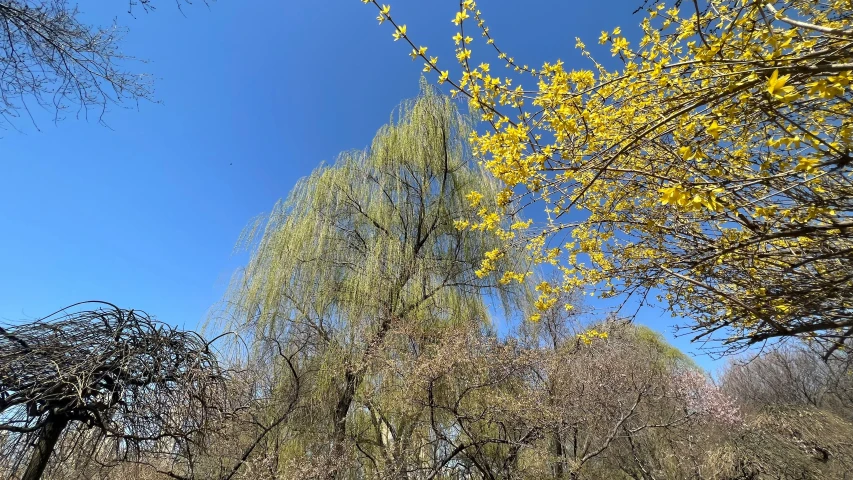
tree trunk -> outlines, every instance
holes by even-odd
[[[345,387],[339,398],[333,415],[334,427],[333,448],[332,452],[334,465],[330,468],[327,476],[330,480],[338,477],[339,471],[339,463],[345,452],[344,444],[346,440],[346,421],[350,407],[356,392],[361,383],[362,375],[352,370],[348,366],[345,376]]]
[[[562,440],[559,431],[555,429],[552,435],[552,443],[553,453],[556,459],[554,465],[554,474],[556,479],[562,479],[564,474],[563,461],[564,454]]]
[[[348,368],[345,374],[345,388],[338,400],[335,410],[334,419],[335,441],[341,443],[345,439],[346,431],[346,419],[357,388],[360,386],[361,377],[362,376]]]
[[[59,438],[69,422],[68,418],[62,415],[51,414],[48,418],[47,422],[41,430],[27,468],[20,480],[39,480],[41,477],[49,461],[51,455]]]
[[[334,413],[334,454],[337,459],[344,454],[344,443],[346,439],[346,420],[356,392],[360,386],[364,376],[364,367],[355,370],[350,366],[348,366],[345,373],[345,388],[338,400]],[[374,341],[369,344],[362,357],[365,362],[372,353],[373,349],[379,346],[390,328],[390,315],[383,320],[375,337]],[[329,473],[329,478],[337,478],[338,473],[337,468],[332,468]]]

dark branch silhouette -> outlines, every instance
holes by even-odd
[[[201,442],[220,412],[224,394],[224,377],[210,344],[194,332],[183,331],[153,319],[142,311],[122,309],[105,302],[83,302],[33,322],[0,328],[0,459],[0,477],[36,480],[56,462],[51,460],[61,448],[86,452],[92,464],[102,468],[118,462],[170,461],[174,475],[186,470],[191,447]]]
[[[128,69],[130,65],[139,61],[122,53],[120,43],[127,29],[114,24],[104,28],[85,23],[76,5],[65,0],[0,0],[0,125],[14,125],[14,120],[23,114],[36,124],[31,107],[38,106],[53,112],[54,121],[60,120],[69,112],[73,115],[88,118],[91,112],[101,123],[109,106],[137,105],[139,100],[153,100],[153,86],[151,77]],[[130,0],[126,7],[132,16],[139,6],[145,13],[154,9],[153,0]],[[175,0],[179,9],[185,4],[192,3],[187,0]]]

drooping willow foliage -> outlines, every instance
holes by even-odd
[[[499,242],[471,230],[458,228],[458,220],[470,215],[470,191],[498,193],[497,184],[471,160],[466,142],[473,123],[448,99],[424,86],[418,98],[402,104],[391,123],[381,128],[367,150],[342,153],[333,164],[324,165],[299,182],[287,198],[248,228],[243,240],[251,249],[251,260],[235,281],[227,299],[233,323],[254,336],[259,343],[279,353],[301,351],[300,368],[313,372],[313,399],[301,411],[320,444],[326,427],[337,446],[345,441],[358,413],[351,405],[367,383],[390,382],[388,378],[370,377],[370,364],[395,341],[398,348],[418,349],[429,343],[430,334],[468,322],[486,327],[491,307],[500,307],[508,316],[519,312],[526,297],[521,287],[496,289],[498,279],[473,273],[486,253],[491,251],[495,262],[511,263],[512,252],[494,252]],[[397,327],[416,333],[422,341],[402,346],[388,334]],[[306,455],[307,444],[297,442],[298,455]]]
[[[381,128],[368,150],[343,153],[334,164],[322,166],[300,181],[285,200],[276,205],[271,214],[252,225],[243,240],[255,241],[251,261],[243,273],[236,299],[243,310],[252,313],[255,327],[280,333],[290,324],[281,317],[328,317],[322,328],[329,331],[343,327],[361,335],[374,333],[375,327],[396,318],[414,318],[440,304],[444,318],[484,318],[486,306],[476,294],[494,284],[494,280],[477,278],[473,273],[484,253],[496,247],[474,232],[459,232],[453,222],[467,214],[469,202],[463,197],[474,189],[495,189],[495,183],[482,171],[470,163],[465,142],[472,124],[449,100],[425,88],[421,97],[400,106],[398,121]],[[378,312],[383,321],[374,323]]]

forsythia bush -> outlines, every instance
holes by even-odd
[[[853,134],[853,8],[847,0],[711,0],[706,6],[650,4],[641,25],[643,37],[632,42],[617,29],[603,32],[597,41],[622,61],[621,69],[609,70],[600,64],[580,37],[575,45],[590,62],[588,70],[567,70],[559,60],[534,68],[518,63],[497,46],[476,2],[464,0],[452,20],[459,28],[453,39],[461,75],[454,80],[448,68],[412,38],[405,25],[394,20],[388,5],[362,0],[377,7],[379,23],[392,24],[394,39],[410,44],[412,58],[424,60],[424,72],[435,72],[438,82],[452,85],[451,95],[466,98],[488,128],[470,137],[476,152],[505,188],[497,197],[498,212],[480,206],[480,193],[471,192],[472,216],[457,223],[457,228],[483,230],[500,237],[506,246],[484,257],[478,275],[490,274],[503,251],[523,243],[537,263],[555,265],[562,273],[562,282],[540,285],[539,310],[553,309],[556,293],[581,287],[605,297],[632,294],[645,299],[650,293],[667,302],[673,314],[693,317],[698,337],[724,338],[731,349],[778,337],[798,336],[822,344],[830,353],[853,334],[853,161],[850,151]],[[527,79],[523,85],[496,74],[492,64],[474,62],[472,35],[480,36],[501,62]],[[498,216],[514,212],[520,198],[543,205],[547,221],[536,223],[517,221],[509,230],[501,229]],[[503,282],[522,281],[529,272],[503,272]]]

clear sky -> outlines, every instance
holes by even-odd
[[[123,307],[143,309],[165,321],[192,328],[205,320],[209,308],[220,299],[231,275],[247,258],[231,252],[241,230],[253,216],[269,210],[302,177],[343,150],[365,147],[399,101],[417,94],[421,64],[410,60],[404,43],[392,41],[390,25],[377,26],[375,8],[354,0],[303,1],[220,0],[207,8],[198,1],[181,14],[170,0],[160,0],[156,13],[127,15],[125,2],[78,1],[87,18],[104,25],[115,19],[130,30],[123,44],[125,53],[150,61],[129,67],[155,75],[157,104],[141,104],[138,109],[113,109],[106,117],[109,129],[92,120],[69,118],[56,124],[44,119],[36,128],[21,119],[16,130],[0,131],[0,319],[10,320],[39,317],[71,303],[92,299],[107,300]],[[571,68],[589,68],[574,46],[577,35],[595,50],[600,32],[621,26],[630,39],[642,17],[632,14],[642,1],[482,0],[479,6],[501,46],[522,63],[537,65],[560,58]],[[390,2],[395,19],[407,23],[409,35],[452,70],[452,18],[459,5],[456,0],[401,0]],[[649,309],[640,320],[664,332],[672,324],[670,317]],[[499,63],[480,43],[473,60]],[[599,47],[600,59],[610,59],[606,47]]]

